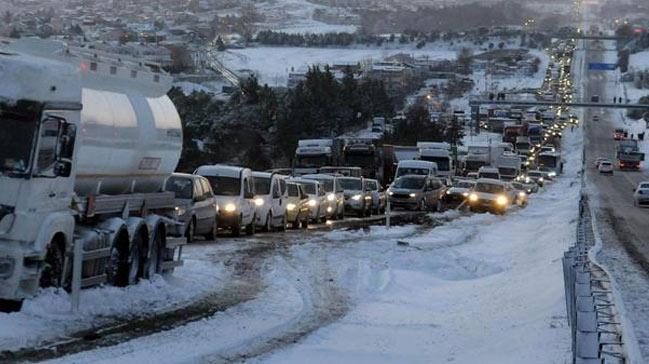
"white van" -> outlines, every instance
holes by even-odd
[[[327,211],[327,218],[338,219],[344,219],[344,210],[345,206],[344,191],[340,183],[340,178],[338,175],[322,174],[303,175],[301,178],[319,181],[326,193],[326,197],[329,204]]]
[[[285,188],[282,188],[282,184],[285,184],[284,178],[279,175],[274,173],[258,172],[252,172],[255,191],[256,221],[256,226],[261,228],[265,231],[271,231],[274,227],[284,231],[287,221],[284,192]]]
[[[221,165],[206,165],[199,168],[193,173],[204,177],[209,181],[220,208],[218,219],[218,226],[224,228],[229,228],[234,236],[238,236],[244,226],[248,235],[255,234],[255,215],[256,211],[254,202],[255,194],[252,173],[251,169],[240,167]]]
[[[438,175],[438,165],[434,162],[418,160],[403,160],[398,163],[397,168],[395,174],[395,179],[402,176],[409,175],[421,175],[434,177]]]

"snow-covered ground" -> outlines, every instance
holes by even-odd
[[[353,33],[358,29],[355,25],[329,24],[313,19],[313,15],[316,9],[327,10],[333,10],[333,8],[321,5],[314,4],[306,0],[283,0],[281,1],[268,1],[262,2],[257,5],[257,10],[266,17],[266,22],[259,25],[263,29],[291,33],[311,33],[346,32]],[[343,12],[339,7],[336,11]]]
[[[533,195],[528,207],[503,216],[480,214],[460,217],[454,211],[438,216],[447,223],[438,227],[408,226],[391,228],[375,227],[364,230],[321,232],[288,237],[292,244],[276,246],[276,251],[264,261],[262,272],[265,287],[255,298],[204,319],[167,331],[112,346],[61,358],[54,362],[97,363],[164,362],[169,363],[248,361],[254,363],[429,363],[433,362],[480,363],[564,363],[570,360],[570,331],[566,324],[561,257],[574,238],[580,189],[581,129],[564,136],[567,163],[564,175],[538,195]]]
[[[72,313],[70,297],[64,290],[47,289],[36,297],[25,301],[22,310],[16,313],[0,313],[0,351],[39,346],[44,342],[63,337],[67,335],[99,325],[112,322],[116,319],[124,320],[130,317],[150,313],[166,311],[194,301],[208,292],[218,289],[221,285],[221,278],[227,270],[220,264],[206,261],[199,257],[186,255],[185,265],[176,269],[173,276],[164,279],[158,275],[151,281],[143,281],[136,285],[123,288],[109,286],[82,290],[79,312]]]
[[[225,66],[233,71],[242,70],[252,70],[260,76],[260,81],[271,86],[286,86],[288,79],[289,71],[305,71],[309,66],[331,64],[353,64],[381,60],[386,57],[400,53],[410,54],[416,56],[428,56],[432,59],[455,59],[457,55],[456,51],[424,49],[418,50],[413,47],[400,49],[388,49],[375,47],[369,48],[314,48],[292,47],[254,47],[236,50],[232,50],[222,53],[222,61]]]

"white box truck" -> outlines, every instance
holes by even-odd
[[[11,311],[19,308],[22,300],[37,294],[39,287],[58,286],[79,288],[105,283],[127,285],[159,273],[168,272],[182,263],[180,259],[185,239],[168,237],[175,206],[173,192],[163,192],[164,183],[176,168],[182,148],[182,134],[180,118],[173,104],[166,95],[172,79],[154,67],[146,66],[137,61],[70,47],[61,42],[28,39],[0,44],[0,160],[0,308]]]

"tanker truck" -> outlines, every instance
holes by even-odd
[[[76,290],[105,283],[124,286],[159,273],[167,273],[182,264],[181,255],[185,239],[168,236],[174,226],[174,194],[163,190],[164,183],[176,167],[182,149],[182,134],[180,118],[173,104],[166,95],[171,83],[171,78],[155,66],[83,48],[70,47],[60,42],[27,39],[0,43],[0,216],[0,308],[5,311],[19,309],[23,299],[36,295],[41,287],[72,287]]]

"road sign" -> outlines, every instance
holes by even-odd
[[[605,71],[612,71],[616,69],[617,68],[617,64],[611,63],[589,63],[588,69],[590,70]]]

